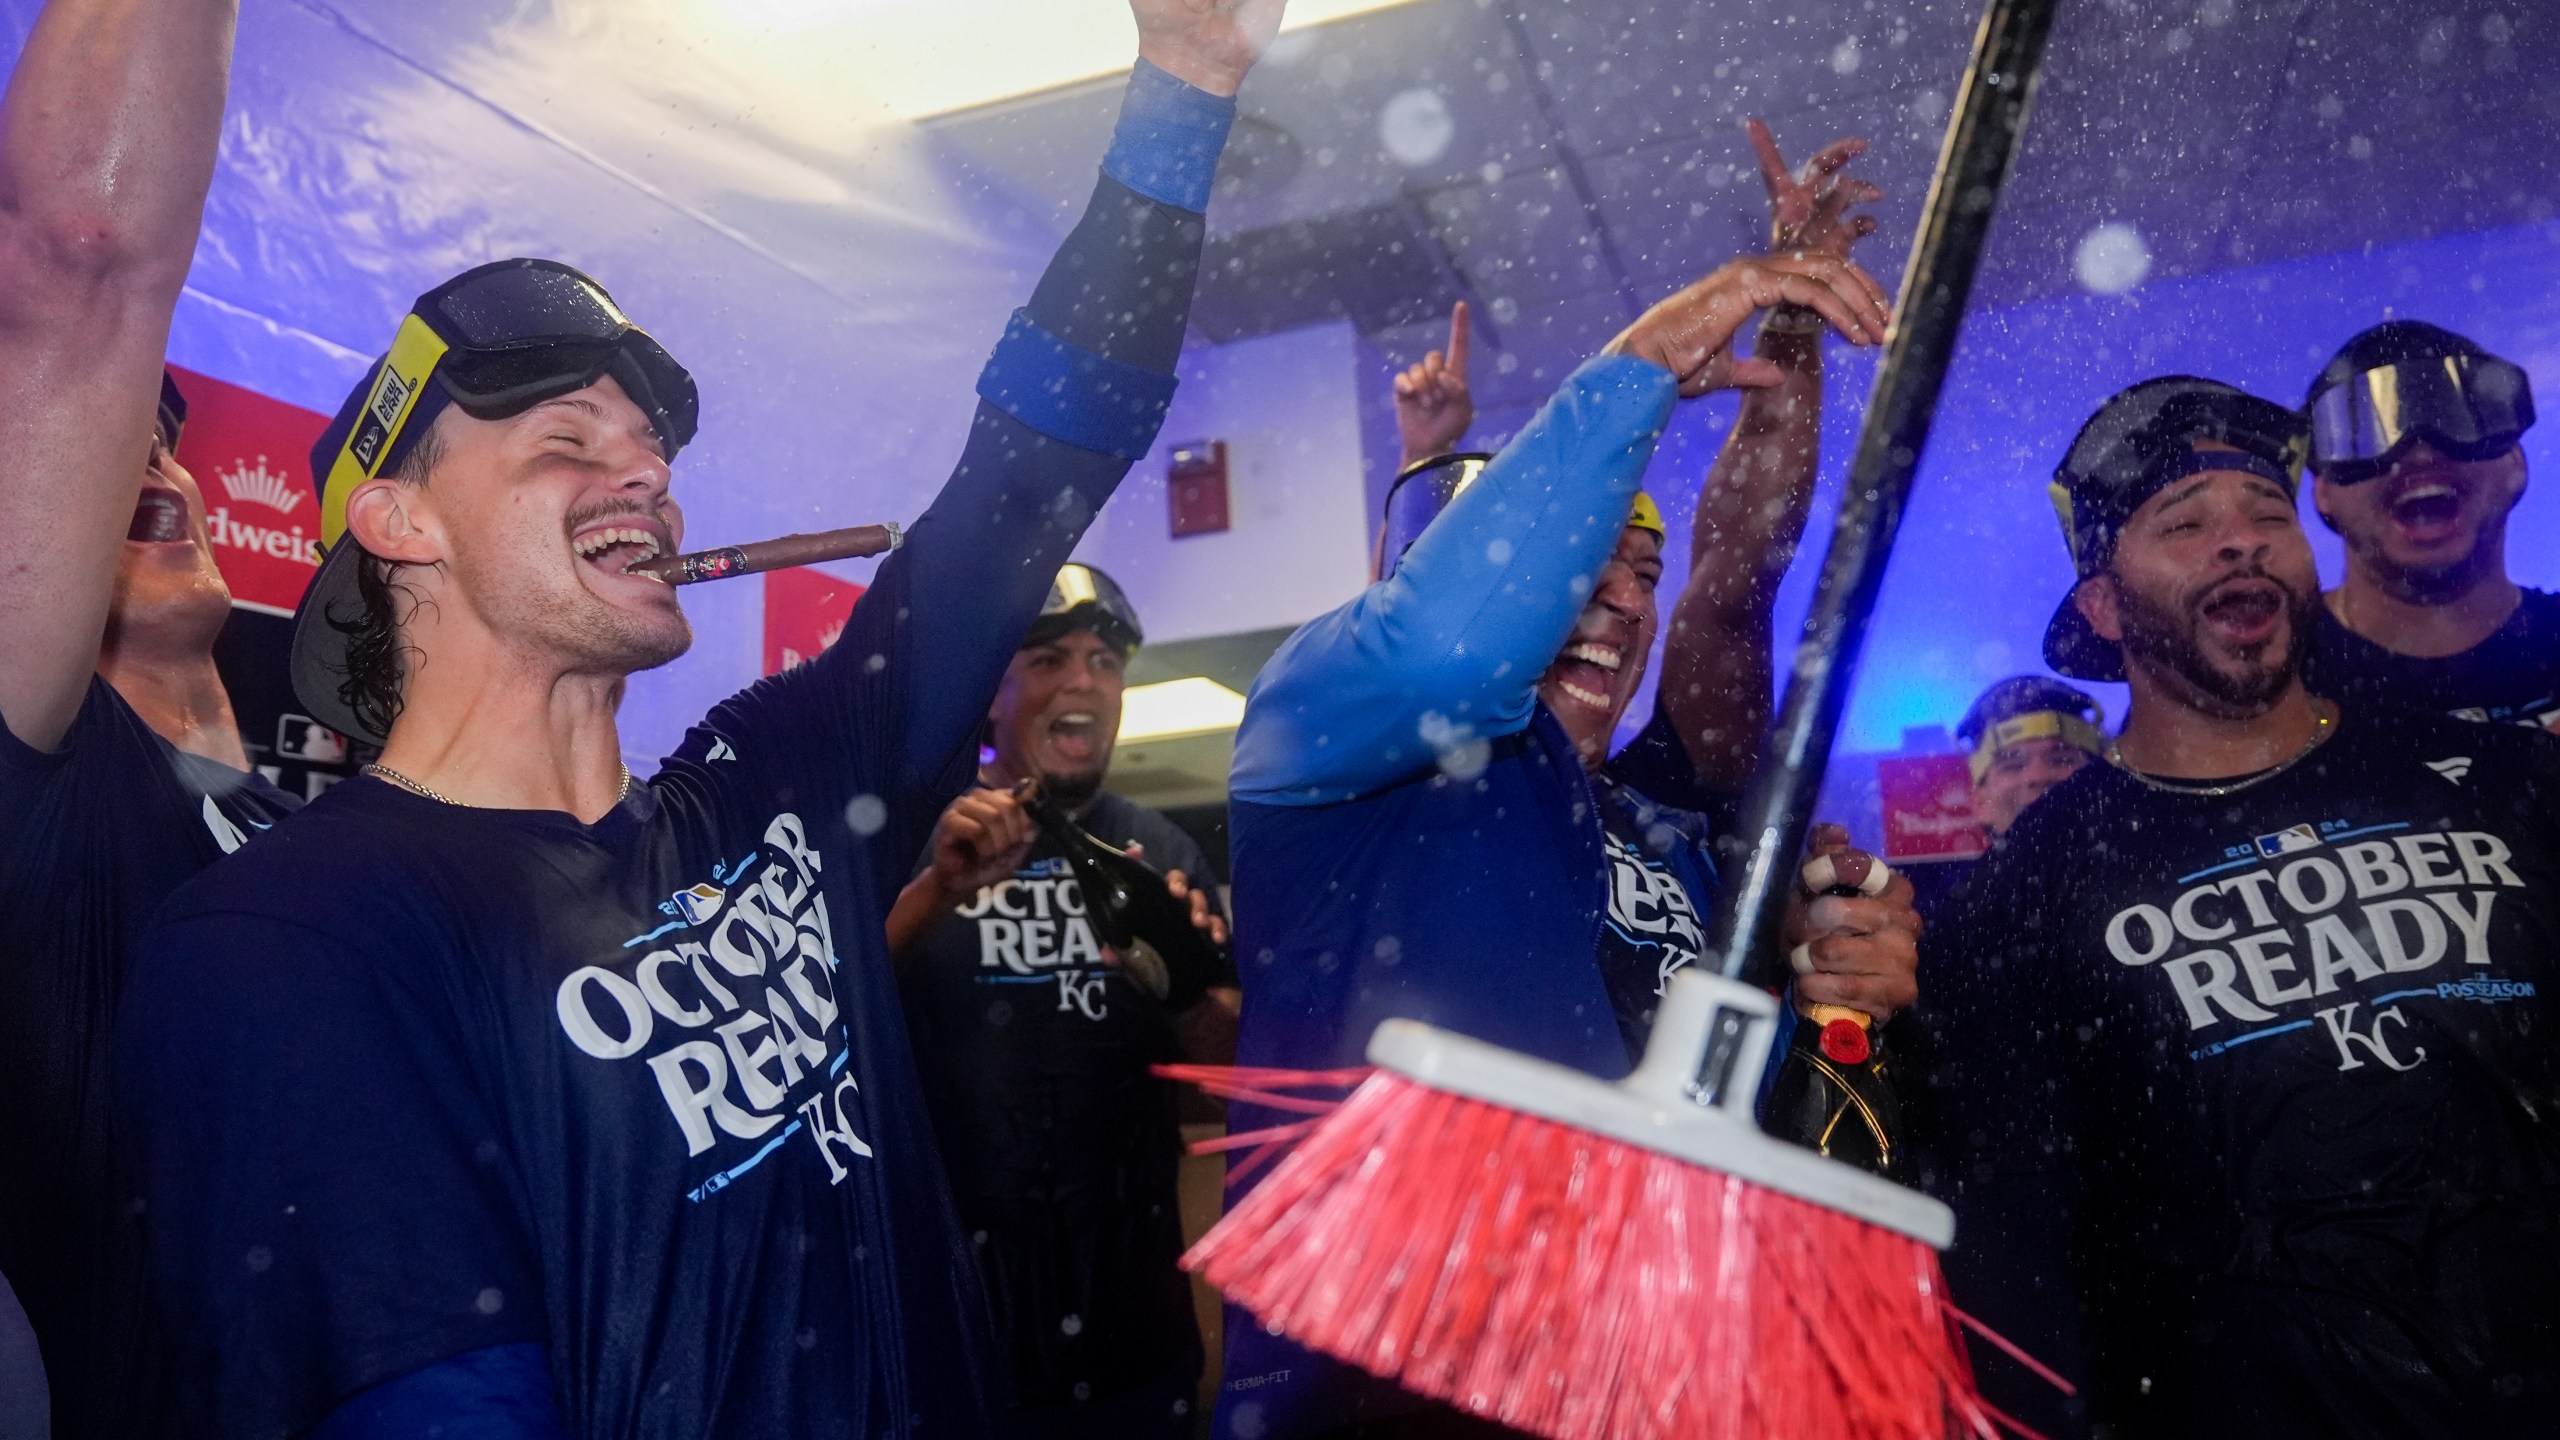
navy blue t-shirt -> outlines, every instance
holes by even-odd
[[[2459,1437],[2550,1433],[2560,1389],[2560,1112],[2560,809],[2560,741],[2533,731],[2374,708],[2346,708],[2333,738],[2289,768],[2222,795],[2165,793],[2110,765],[2090,764],[2029,807],[1922,938],[1929,1053],[1907,1105],[1960,1227],[1946,1266],[1955,1302],[2046,1360],[2085,1372],[2090,1415],[2126,1437]],[[2053,1391],[1977,1346],[1993,1400],[2051,1434]]]
[[[11,1157],[8,1183],[0,1186],[0,1264],[37,1332],[54,1397],[57,1435],[78,1436],[104,1429],[137,1382],[122,1296],[101,1293],[112,1285],[96,1247],[113,1241],[97,1224],[104,1216],[109,1026],[126,988],[131,957],[150,918],[179,885],[299,804],[259,776],[178,750],[145,723],[110,685],[92,676],[82,707],[58,749],[40,753],[0,726],[0,938],[0,1093],[0,1150]]]
[[[1614,765],[1593,777],[1609,870],[1609,895],[1600,926],[1597,961],[1631,1059],[1639,1057],[1672,974],[1698,960],[1704,945],[1701,905],[1713,902],[1715,876],[1704,816],[1660,805],[1614,776]]]
[[[338,785],[259,846],[179,894],[141,962],[122,1048],[160,1272],[174,1315],[187,1416],[200,1432],[262,1437],[297,1432],[357,1391],[476,1348],[542,1343],[567,1429],[584,1435],[848,1437],[982,1434],[992,1389],[977,1285],[949,1205],[882,944],[879,899],[941,807],[896,752],[909,663],[877,664],[905,595],[903,560],[884,570],[835,649],[718,707],[659,774],[593,826],[562,813],[448,806],[369,777]]]
[[[1183,1247],[1176,1181],[1182,1150],[1174,1086],[1150,1074],[1149,1065],[1182,1059],[1172,1014],[1106,952],[1087,918],[1083,890],[1054,843],[1039,836],[1012,878],[987,886],[920,936],[903,981],[913,1040],[956,1201],[987,1282],[991,1308],[1021,1404],[1086,1412],[1177,1371],[1187,1395],[1203,1359],[1190,1285],[1176,1265]],[[1216,878],[1198,844],[1162,815],[1106,791],[1076,821],[1107,844],[1142,843],[1145,862],[1212,887]],[[1169,1412],[1149,1433],[1188,1424]]]
[[[2560,595],[2525,587],[2518,607],[2495,632],[2470,649],[2440,658],[2394,654],[2342,625],[2324,608],[2320,615],[2305,673],[2307,687],[2356,709],[2380,705],[2450,714],[2459,719],[2554,728],[2560,725]]]

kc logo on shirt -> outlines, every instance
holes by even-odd
[[[600,1061],[639,1059],[648,1066],[692,1156],[709,1151],[724,1135],[747,1141],[762,1138],[797,1112],[785,1135],[806,1127],[837,1181],[844,1179],[843,1159],[873,1153],[857,1132],[858,1090],[842,1050],[829,1060],[829,1036],[840,1012],[831,977],[838,962],[824,898],[816,884],[824,865],[796,814],[785,812],[773,818],[762,837],[772,859],[750,878],[751,856],[731,877],[727,891],[699,884],[676,897],[684,918],[666,928],[694,935],[648,951],[632,964],[582,966],[563,979],[555,996],[558,1019],[571,1044]]]

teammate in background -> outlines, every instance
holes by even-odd
[[[920,870],[887,917],[925,1094],[965,1230],[971,1234],[1021,1409],[1014,1432],[1029,1437],[1188,1440],[1203,1359],[1190,1283],[1177,1266],[1184,1245],[1176,1182],[1182,1149],[1173,1087],[1147,1071],[1156,1062],[1231,1060],[1238,995],[1231,981],[1176,1015],[1105,953],[1087,919],[1083,888],[1010,791],[1030,779],[1099,840],[1135,850],[1192,903],[1197,924],[1220,944],[1227,939],[1208,861],[1196,842],[1163,816],[1104,790],[1121,716],[1127,663],[1144,636],[1123,591],[1099,569],[1067,564],[1007,670],[989,715],[994,755],[975,789],[946,809]]]
[[[1998,681],[1979,695],[1959,722],[1956,735],[1968,749],[1973,814],[1996,843],[2035,800],[2105,750],[2100,703],[2078,689],[2045,676],[2021,675]],[[1915,887],[1915,906],[1924,917],[1931,916],[1973,870],[1976,860],[1956,859],[1910,865],[1904,871]]]
[[[105,1131],[108,1037],[142,925],[177,885],[295,805],[250,769],[211,651],[230,610],[194,480],[172,459],[185,406],[162,366],[173,311],[194,251],[223,109],[235,5],[229,0],[53,0],[36,19],[0,102],[0,456],[0,532],[13,538],[0,589],[0,955],[0,1136],[12,1177],[0,1190],[0,1267],[34,1327],[51,1387],[53,1434],[70,1438],[130,1432],[151,1374],[115,1257],[124,1233],[106,1229]]]
[[[1589,364],[1405,546],[1389,540],[1390,573],[1352,602],[1297,631],[1257,679],[1238,738],[1231,791],[1246,1064],[1311,1069],[1356,1065],[1378,1020],[1415,1017],[1597,1074],[1624,1074],[1664,976],[1697,958],[1713,893],[1705,824],[1616,780],[1607,764],[1610,739],[1644,672],[1655,630],[1662,522],[1637,487],[1676,397],[1782,381],[1778,365],[1730,354],[1732,336],[1753,313],[1784,302],[1810,307],[1856,343],[1875,343],[1889,322],[1881,286],[1836,255],[1738,260],[1651,309]],[[1232,1324],[1216,1433],[1244,1438],[1477,1432],[1483,1428],[1249,1326]],[[1882,900],[1823,900],[1799,998],[1887,1013],[1911,1000],[1914,920],[1903,881]]]
[[[1754,355],[1776,369],[1776,383],[1744,390],[1736,421],[1703,483],[1690,533],[1688,578],[1678,593],[1663,643],[1663,674],[1650,724],[1613,760],[1613,770],[1665,803],[1722,817],[1747,781],[1772,712],[1772,609],[1806,522],[1817,471],[1822,397],[1822,317],[1805,307],[1780,303],[1758,327]],[[1820,150],[1798,171],[1790,171],[1767,125],[1755,119],[1747,124],[1771,207],[1771,253],[1821,254],[1844,259],[1877,222],[1850,210],[1883,198],[1876,185],[1842,172],[1868,148],[1864,139],[1843,139]],[[1474,419],[1467,374],[1471,319],[1462,301],[1453,311],[1448,345],[1395,377],[1394,391],[1404,469],[1454,451]]]
[[[2056,1418],[2057,1393],[1979,1348],[1986,1392],[2047,1434],[2089,1420],[2122,1437],[2445,1437],[2546,1434],[2560,1385],[2560,1062],[2550,1038],[2560,1012],[2560,743],[2545,733],[2313,697],[2300,672],[2319,614],[2318,579],[2294,498],[2302,421],[2293,411],[2208,381],[2173,376],[2140,384],[2107,401],[2076,438],[2054,482],[2079,580],[2048,628],[2046,660],[2075,679],[2130,681],[2131,709],[2114,746],[2030,807],[1925,934],[1923,961],[1936,1067],[1911,1110],[1945,1158],[1960,1240],[1946,1258],[1953,1300],[2032,1353],[2085,1374],[2086,1416]]]
[[[2103,711],[2097,700],[2076,688],[2044,676],[2022,675],[2003,680],[1984,690],[1959,722],[1957,736],[1968,749],[1975,816],[1995,838],[2007,833],[2022,812],[2039,797],[2104,752]]]
[[[2466,338],[2424,322],[2396,320],[2370,327],[2347,342],[2316,377],[2308,396],[2315,508],[2345,542],[2348,566],[2343,584],[2327,594],[2307,674],[2313,691],[2345,701],[2388,703],[2493,722],[2560,726],[2560,595],[2521,587],[2508,577],[2507,520],[2529,481],[2520,439],[2535,419],[2528,376]]]
[[[679,655],[692,637],[673,589],[627,570],[680,544],[669,462],[695,432],[694,382],[587,277],[548,261],[482,265],[424,296],[318,446],[329,551],[296,620],[296,689],[318,719],[383,741],[382,760],[176,895],[138,965],[117,1044],[119,1124],[131,1127],[190,1434],[214,1436],[981,1436],[997,1429],[981,1288],[937,1161],[881,926],[938,816],[974,774],[975,740],[1007,663],[1079,533],[1160,428],[1197,273],[1206,201],[1241,79],[1280,22],[1279,0],[1133,0],[1141,51],[1091,203],[991,355],[960,464],[823,655],[723,702],[646,785],[622,771],[615,713],[628,675]]]

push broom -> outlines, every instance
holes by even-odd
[[[1382,1023],[1367,1050],[1377,1068],[1187,1255],[1184,1262],[1273,1331],[1465,1411],[1556,1440],[1882,1440],[1994,1431],[1998,1416],[1975,1393],[1935,1255],[1953,1239],[1952,1213],[1934,1200],[1762,1133],[1751,1114],[1780,1019],[1780,1002],[1741,976],[1783,977],[1775,957],[1795,863],[1994,209],[2019,142],[2055,0],[1990,0],[1946,138],[1775,733],[1743,807],[1739,834],[1754,850],[1731,876],[1710,960],[1674,977],[1635,1073],[1614,1083],[1411,1021]]]

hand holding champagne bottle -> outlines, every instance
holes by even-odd
[[[1185,884],[1179,894],[1168,879],[1143,861],[1094,837],[1029,781],[1013,792],[1027,815],[1063,854],[1083,892],[1086,914],[1102,941],[1113,949],[1132,978],[1176,1013],[1197,1002],[1226,972],[1214,916]]]
[[[1899,1172],[1902,1123],[1875,997],[1858,988],[1858,971],[1838,969],[1837,959],[1848,947],[1824,945],[1828,936],[1895,937],[1916,944],[1918,921],[1910,906],[1910,886],[1879,860],[1849,846],[1846,833],[1835,826],[1817,826],[1809,841],[1810,856],[1799,873],[1800,896],[1788,926],[1798,1019],[1771,1086],[1768,1129],[1828,1156],[1892,1178]]]

